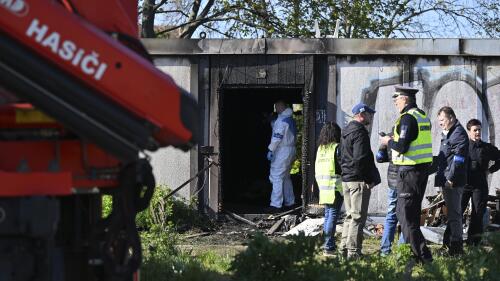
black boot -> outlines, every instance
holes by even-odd
[[[449,254],[451,256],[459,256],[464,254],[463,247],[463,242],[461,241],[453,241],[450,243]]]

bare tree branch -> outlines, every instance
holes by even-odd
[[[156,11],[168,1],[169,0],[161,0],[158,4],[154,5],[152,9],[155,11]]]
[[[162,11],[157,11],[156,14],[169,14],[176,13],[180,14],[185,17],[187,18],[189,15],[183,11],[181,10],[160,10]]]
[[[154,15],[168,15],[168,24],[156,35],[160,35],[176,30],[180,31],[175,35],[189,39],[199,27],[225,37],[266,35],[272,37],[313,37],[312,29],[314,21],[318,20],[321,29],[331,33],[335,28],[335,19],[342,19],[340,35],[346,37],[366,38],[375,37],[397,37],[444,36],[469,34],[473,33],[486,35],[491,37],[500,35],[500,3],[492,0],[476,0],[472,1],[456,0],[375,0],[371,1],[361,0],[218,0],[143,0],[141,19],[147,18],[148,3],[154,6]],[[223,18],[229,22],[224,23]]]

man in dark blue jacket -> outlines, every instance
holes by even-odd
[[[442,187],[443,195],[448,212],[447,217],[448,221],[443,240],[443,244],[447,247],[450,255],[455,256],[463,253],[463,245],[462,236],[463,232],[461,203],[464,187],[467,183],[468,162],[469,148],[469,139],[467,133],[457,119],[452,107],[444,106],[438,112],[438,118],[439,124],[443,131],[439,155],[438,156],[438,170],[435,179],[435,186]]]

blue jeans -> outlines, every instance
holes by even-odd
[[[396,229],[398,221],[396,214],[397,192],[396,188],[388,188],[388,206],[381,243],[381,254],[387,254],[391,253],[391,246],[394,239]],[[399,239],[399,244],[405,243],[402,233],[401,232]]]
[[[343,197],[340,192],[336,191],[335,194],[335,199],[333,204],[326,204],[325,207],[324,233],[325,239],[324,249],[330,251],[336,251],[335,238],[336,226],[338,218],[340,215],[341,208],[343,201]]]

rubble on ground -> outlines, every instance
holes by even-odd
[[[298,207],[291,210],[276,214],[256,214],[252,215],[236,214],[225,210],[226,218],[236,223],[246,225],[248,230],[235,233],[235,228],[230,231],[224,231],[220,235],[248,237],[254,231],[262,232],[273,237],[296,235],[302,233],[307,236],[319,236],[323,231],[324,216],[308,216],[302,212],[302,207]],[[428,207],[422,209],[421,222],[421,230],[426,240],[436,244],[442,244],[444,231],[446,227],[446,218],[447,210],[441,193],[435,195],[426,197],[429,202]],[[487,207],[487,221],[484,228],[488,231],[500,231],[500,189],[497,189],[496,195],[489,195]],[[366,237],[381,237],[383,233],[385,217],[384,215],[371,215],[367,219],[363,232]],[[464,214],[464,239],[466,239],[466,235],[469,223],[471,207],[469,205]],[[345,215],[344,212],[339,219],[336,228],[337,236],[342,232],[343,219]],[[185,237],[201,239],[209,234],[204,232]]]

